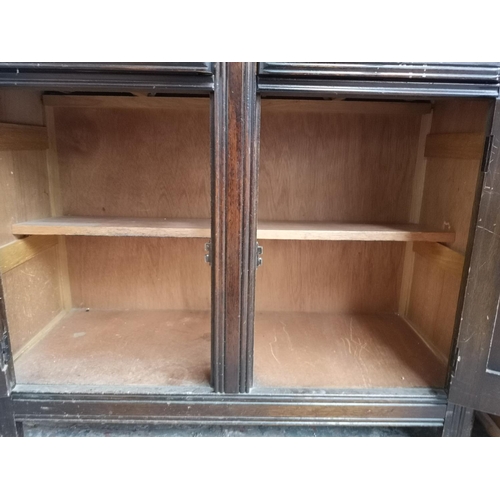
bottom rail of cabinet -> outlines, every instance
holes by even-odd
[[[15,419],[22,422],[37,421],[111,423],[257,425],[315,425],[442,426],[445,418],[447,399],[444,391],[414,390],[397,393],[377,393],[373,392],[314,394],[242,394],[238,395],[210,394],[193,395],[71,394],[27,392],[14,392],[13,397]]]

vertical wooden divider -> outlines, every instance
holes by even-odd
[[[54,108],[45,106],[45,118],[49,142],[49,148],[47,152],[47,164],[51,212],[51,216],[59,216],[63,215],[59,169],[54,114]],[[64,310],[69,310],[72,306],[70,283],[69,279],[68,262],[65,236],[58,236],[58,258],[61,300],[62,305]]]
[[[409,223],[419,223],[425,181],[426,169],[425,147],[427,136],[430,133],[432,121],[432,110],[429,114],[422,115],[416,162],[413,183]],[[415,256],[413,250],[413,242],[406,243],[399,305],[399,315],[405,317],[407,313],[410,298]]]
[[[215,68],[215,91],[212,106],[212,161],[213,167],[212,186],[212,382],[215,392],[236,393],[249,391],[252,378],[252,353],[253,309],[256,255],[256,144],[257,124],[256,63],[216,63]]]

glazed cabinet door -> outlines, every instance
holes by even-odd
[[[452,403],[490,413],[500,414],[500,323],[498,314],[500,302],[500,114],[500,99],[497,99],[494,110],[489,151],[485,152],[485,170],[475,231],[468,278],[467,279],[456,353],[456,367],[452,375],[449,399]]]

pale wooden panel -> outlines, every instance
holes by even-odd
[[[418,223],[420,219],[420,214],[425,180],[426,166],[427,161],[424,154],[426,140],[431,128],[432,122],[432,112],[422,116],[418,142],[416,162],[414,171],[410,212],[409,217],[409,222],[414,223]],[[401,283],[401,289],[399,301],[399,314],[403,317],[406,313],[409,300],[413,275],[414,255],[411,242],[405,245],[405,252]]]
[[[209,100],[204,109],[169,110],[156,109],[54,108],[54,112],[64,215],[187,218],[210,218],[210,165]]]
[[[397,312],[404,244],[395,242],[332,242],[310,241],[281,241],[269,240],[264,243],[263,265],[257,270],[256,311],[348,312]]]
[[[420,115],[347,114],[323,113],[271,112],[263,108],[262,113],[259,189],[259,219],[269,221],[326,221],[372,223],[408,223],[414,170],[420,125]]]
[[[349,114],[386,114],[390,115],[405,114],[411,114],[422,115],[431,111],[431,103],[384,102],[324,100],[270,99],[262,99],[262,108],[263,112],[303,112]]]
[[[464,261],[465,260],[463,255],[450,249],[442,244],[423,242],[418,242],[413,245],[413,250],[417,253],[440,267],[444,270],[455,274],[461,276],[463,271]]]
[[[434,114],[431,133],[480,133],[484,134],[487,124],[488,113],[492,104],[490,100],[468,99],[458,99],[453,100],[445,100],[439,101],[434,104]]]
[[[193,110],[198,110],[205,113],[208,105],[208,98],[190,98],[168,97],[127,96],[79,96],[69,95],[65,96],[57,95],[47,95],[43,97],[44,106],[55,107],[98,108],[145,108],[152,109],[161,108],[180,111]]]
[[[66,237],[70,281],[74,307],[85,307],[101,309],[171,309],[208,310],[210,306],[210,267],[204,261],[204,241],[193,239],[75,237]]]
[[[83,217],[67,216],[65,217],[56,217],[14,224],[12,229],[14,234],[21,235],[29,234],[60,235],[117,236],[173,237],[211,238],[210,219],[181,219],[147,218],[105,217]]]
[[[456,233],[455,242],[446,244],[459,255],[448,253],[445,259],[444,248],[440,253],[441,257],[430,261],[428,250],[425,257],[415,253],[415,267],[407,317],[409,321],[424,339],[444,356],[448,358],[453,337],[461,280],[459,256],[464,255],[466,251],[480,165],[480,159],[471,160],[440,158],[428,158],[427,163],[426,175],[422,205],[420,223],[442,230],[450,230]],[[431,134],[480,134],[484,138],[490,104],[484,101],[460,100],[436,102],[434,110]],[[456,144],[446,143],[446,150],[461,147],[460,140],[461,135],[456,135],[455,140]],[[449,259],[449,255],[454,255],[453,259]]]
[[[48,143],[47,130],[45,127],[37,126],[0,123],[0,150],[44,150],[48,148]]]
[[[255,315],[255,367],[254,372],[255,386],[292,388],[301,387],[334,388],[426,387],[444,388],[446,369],[404,321],[395,315],[369,314],[343,315],[302,313],[260,312]]]
[[[17,352],[62,310],[59,286],[57,247],[52,247],[3,275],[3,280],[8,324],[13,353]]]
[[[449,246],[458,252],[465,253],[480,166],[480,160],[464,160],[440,158],[430,158],[427,162],[427,169],[420,222],[439,229],[456,231],[456,241]],[[482,101],[468,101],[458,102],[437,102],[433,117],[432,133],[470,133],[481,134],[484,142],[484,136],[488,115],[488,105]],[[461,146],[457,141],[457,147]]]
[[[258,223],[257,237],[263,240],[267,239],[290,240],[321,240],[344,241],[429,241],[450,242],[454,241],[454,234],[450,232],[437,232],[416,224],[405,224],[395,225],[339,223],[297,222],[268,222],[264,221]]]
[[[425,156],[429,158],[450,158],[470,160],[481,160],[483,155],[485,140],[484,134],[474,133],[464,134],[466,133],[458,134],[430,134],[427,138],[425,152]]]
[[[0,272],[5,273],[29,260],[41,252],[57,244],[57,238],[50,236],[32,236],[8,244],[0,248]]]
[[[13,222],[43,217],[50,215],[48,208],[48,186],[45,160],[46,156],[46,151],[0,151],[0,246],[15,240],[11,231],[11,226]],[[0,90],[0,122],[22,125],[43,125],[44,121],[40,92],[12,90]]]
[[[50,216],[50,204],[46,162],[46,153],[38,151],[2,151],[0,155],[0,192],[2,199],[0,206],[0,246],[17,239],[13,236],[11,225],[16,222]]]
[[[37,91],[12,89],[0,89],[0,121],[15,124],[38,125],[44,125],[44,116],[42,103],[41,92]]]
[[[14,224],[12,230],[15,235],[68,235],[178,237],[210,238],[210,219],[127,218],[123,217],[78,217],[66,216],[30,221]],[[261,239],[305,240],[384,241],[428,241],[451,242],[455,239],[452,232],[437,232],[415,224],[395,225],[301,222],[260,222],[256,236]]]
[[[16,361],[16,382],[22,384],[107,386],[128,385],[155,386],[184,385],[208,385],[210,376],[210,313],[206,311],[86,311],[77,310],[71,312],[64,318],[42,339]]]
[[[461,282],[461,275],[454,272],[448,272],[439,265],[415,253],[414,273],[412,287],[407,315],[408,320],[425,340],[447,359],[449,355],[453,336],[456,312]]]

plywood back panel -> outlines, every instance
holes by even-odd
[[[202,109],[198,103],[190,108],[189,99],[175,98],[185,106],[172,109],[71,108],[59,107],[54,108],[54,114],[62,198],[63,215],[186,218],[206,218],[210,216],[210,163],[209,100]]]
[[[262,101],[261,145],[259,179],[259,220],[276,220],[366,222],[408,222],[411,196],[411,191],[419,134],[421,116],[417,114],[388,114],[386,109],[379,114],[361,114],[359,104],[354,102],[356,113],[331,113],[326,103],[324,112],[318,112],[318,103],[311,104],[313,111],[308,113],[294,111],[293,106],[283,110],[267,100]]]
[[[463,256],[466,251],[480,167],[480,159],[471,160],[446,158],[446,156],[459,156],[449,151],[454,147],[448,140],[441,152],[437,150],[432,153],[442,157],[428,158],[420,218],[420,223],[442,230],[453,230],[456,235],[455,241],[446,245]],[[424,339],[447,359],[453,337],[461,280],[461,275],[458,269],[444,269],[437,260],[417,254],[415,258],[415,265],[407,314],[408,319]],[[477,100],[438,101],[434,108],[431,134],[456,134],[456,141],[460,140],[460,134],[480,134],[484,137],[488,120],[489,102]],[[456,147],[459,152],[462,145],[457,142]]]
[[[69,273],[74,307],[85,307],[99,309],[138,309],[206,310],[210,309],[210,267],[204,261],[204,241],[199,239],[145,238],[123,237],[76,237],[66,237]]]
[[[3,275],[3,283],[9,332],[13,352],[16,353],[53,319],[62,310],[59,280],[57,246],[53,246],[13,269]]]
[[[277,311],[355,313],[382,313],[397,312],[401,280],[402,262],[405,244],[396,242],[351,242],[266,240],[263,244],[264,250],[263,258],[265,263],[257,270],[256,311]]]

